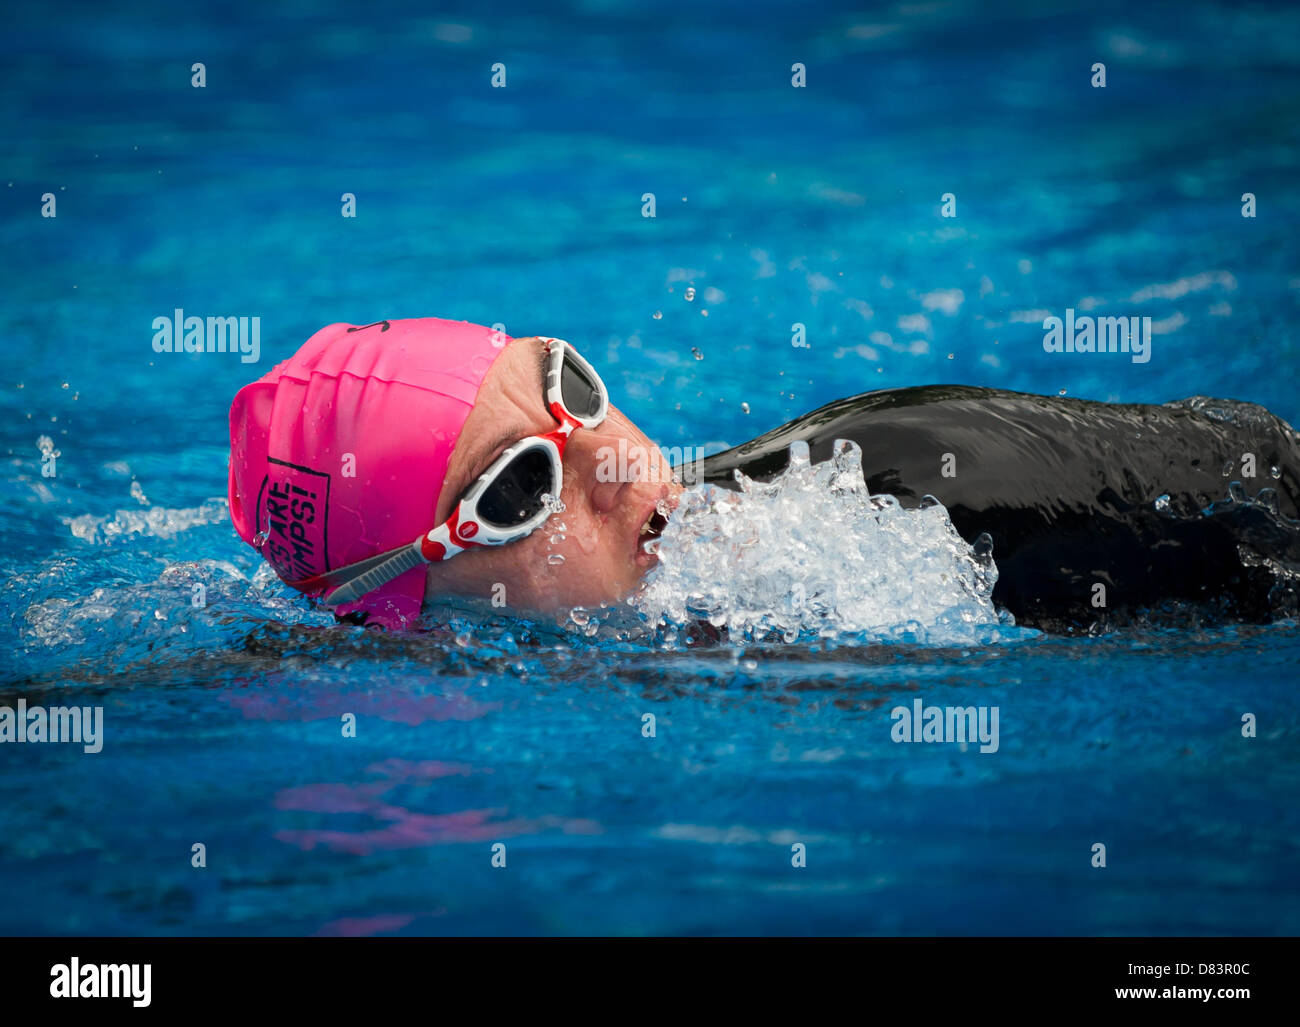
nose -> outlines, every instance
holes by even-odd
[[[624,492],[630,483],[622,482],[602,482],[596,481],[589,492],[593,508],[602,514],[608,514],[618,507],[622,501]]]
[[[575,487],[587,494],[594,510],[603,515],[612,512],[628,499],[626,491],[633,483],[624,479],[629,477],[619,459],[618,436],[597,430],[578,430],[571,437],[564,456],[565,467],[572,472]]]

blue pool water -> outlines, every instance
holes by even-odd
[[[537,624],[452,618],[421,635],[387,636],[338,625],[262,572],[224,507],[229,400],[324,323],[432,315],[569,338],[593,360],[620,406],[662,445],[724,449],[837,397],[876,388],[948,381],[1117,401],[1161,402],[1199,393],[1256,401],[1299,424],[1300,10],[1207,3],[1141,6],[961,3],[879,8],[717,3],[652,14],[636,4],[590,0],[546,16],[513,4],[418,10],[371,3],[363,21],[305,1],[233,21],[219,3],[29,6],[0,38],[4,373],[0,377],[0,618],[6,626],[0,704],[102,705],[104,747],[0,745],[0,930],[5,933],[330,934],[434,933],[1295,934],[1300,928],[1297,624],[1131,628],[1091,639],[1012,631],[984,645],[771,644],[693,651],[588,639]],[[1043,352],[1041,319],[1069,308],[1151,316],[1157,326],[1151,362]],[[151,321],[180,307],[193,314],[261,317],[261,359],[153,353]],[[890,741],[891,708],[925,704],[999,707],[998,752]],[[807,65],[807,88],[790,87],[793,62]],[[1093,63],[1106,63],[1107,88],[1089,86]],[[340,217],[341,194],[357,196],[357,218]],[[506,89],[489,87],[494,62],[506,65]],[[207,87],[190,86],[194,61],[206,64]],[[1257,196],[1257,218],[1240,216],[1244,192]],[[56,196],[57,218],[41,218],[42,194]],[[806,325],[808,348],[791,346],[793,323]]]

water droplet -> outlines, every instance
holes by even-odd
[[[703,360],[703,355],[701,351],[696,347],[692,347],[691,351],[694,356],[696,360]]]
[[[687,288],[684,295],[686,300],[689,302],[694,300],[695,296],[695,290],[693,286]]]
[[[269,539],[269,535],[267,531],[261,531],[254,536],[253,543],[254,547],[260,550],[266,543]]]
[[[1169,494],[1162,494],[1156,498],[1153,505],[1156,511],[1162,514],[1167,514],[1171,512],[1170,502],[1170,498]]]
[[[1063,396],[1067,395],[1067,391],[1064,387],[1058,391],[1058,395]]]
[[[741,666],[748,671],[754,671],[757,669],[758,665],[757,661],[752,659],[747,659],[742,661]]]
[[[547,559],[548,564],[553,565],[559,565],[565,562],[564,556],[560,554],[551,554]]]
[[[549,541],[551,545],[557,545],[565,541],[566,537],[565,533],[558,532],[550,536]]]
[[[1239,481],[1232,481],[1229,486],[1229,497],[1233,502],[1240,503],[1247,503],[1249,500],[1243,483]]]
[[[574,607],[570,612],[569,616],[573,623],[581,627],[587,625],[591,619],[588,613],[581,607]]]
[[[69,383],[65,381],[66,382],[62,382],[60,387],[65,390],[69,389]]]
[[[1222,471],[1222,476],[1227,477],[1231,475],[1234,468],[1234,463],[1232,460],[1228,460],[1223,464]]]
[[[1270,466],[1270,473],[1271,477],[1275,479],[1279,479],[1281,475],[1281,471],[1280,467],[1276,466]]]
[[[742,412],[746,414],[750,414],[750,405],[746,402],[742,402],[741,405]]]
[[[662,311],[657,310],[652,315],[653,319],[658,320],[662,318]]]
[[[130,487],[130,495],[143,505],[148,505],[148,500],[138,480],[133,480]]]

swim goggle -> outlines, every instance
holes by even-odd
[[[568,342],[545,337],[546,351],[544,402],[560,426],[552,432],[527,437],[505,449],[463,495],[447,519],[413,542],[291,585],[309,593],[325,588],[320,600],[330,606],[354,601],[417,566],[447,560],[468,549],[501,545],[526,537],[546,521],[560,495],[563,482],[562,457],[568,439],[577,428],[595,428],[608,416],[608,390],[594,369]]]

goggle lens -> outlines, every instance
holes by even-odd
[[[532,446],[516,455],[488,486],[477,501],[477,512],[480,519],[494,528],[507,529],[521,526],[543,510],[542,496],[555,489],[553,466],[548,451],[540,446]]]
[[[582,419],[592,418],[600,411],[602,403],[601,390],[583,364],[566,353],[561,372],[561,394],[564,405],[571,414]]]

